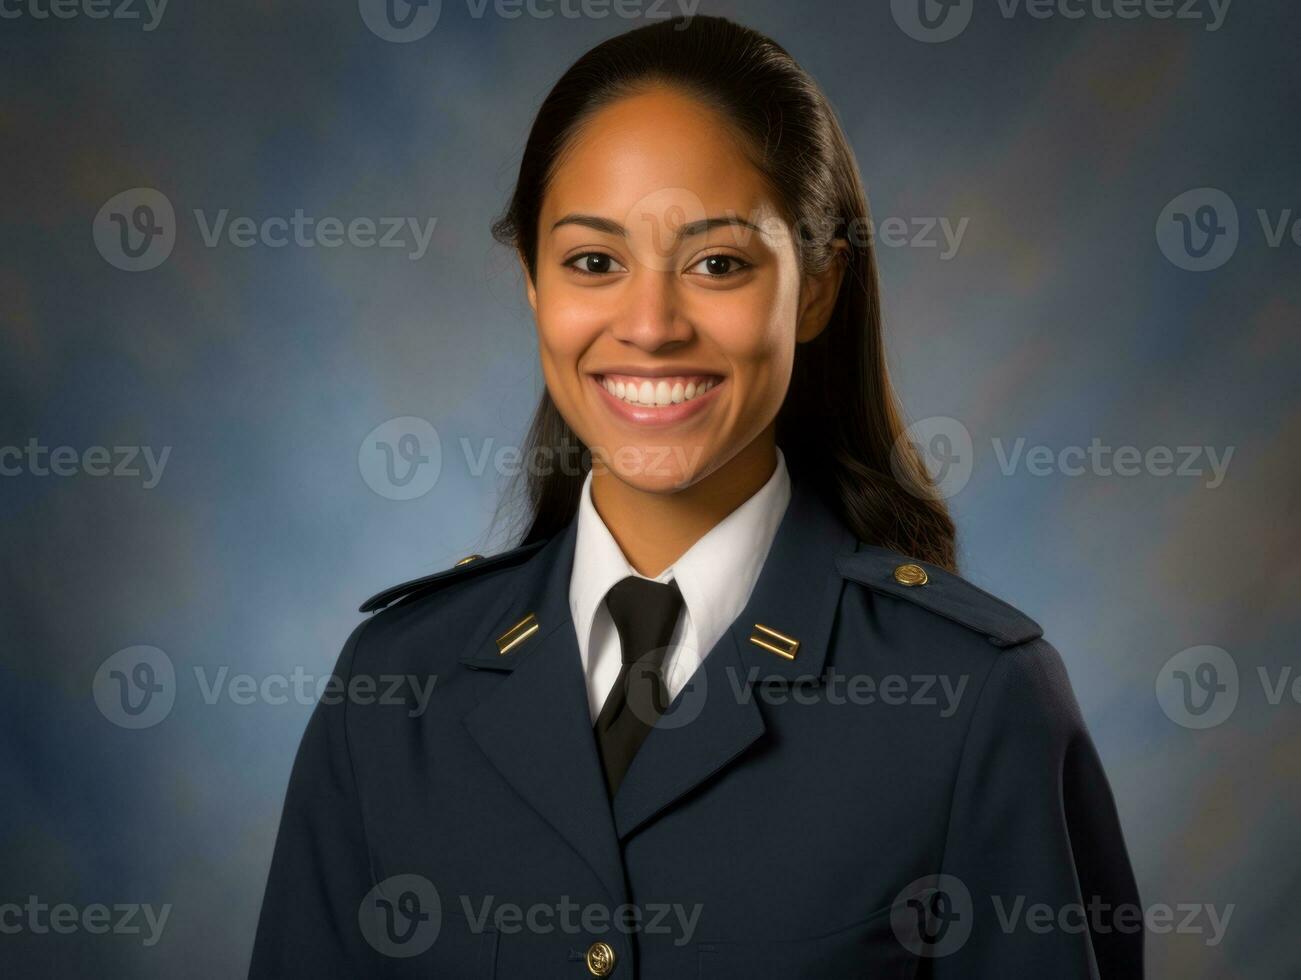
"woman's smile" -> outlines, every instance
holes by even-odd
[[[615,417],[642,427],[655,427],[673,425],[706,411],[717,399],[717,391],[726,382],[723,376],[695,373],[665,374],[609,373],[589,374],[598,391],[599,399]]]

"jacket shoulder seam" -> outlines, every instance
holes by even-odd
[[[527,559],[546,542],[538,541],[511,550],[487,557],[475,557],[469,561],[463,560],[452,567],[387,588],[372,596],[360,605],[359,611],[365,613],[378,612],[415,597],[433,593],[452,583],[466,581],[493,570],[498,570],[513,567]]]

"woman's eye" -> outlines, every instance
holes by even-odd
[[[687,271],[696,272],[711,278],[723,278],[741,271],[749,267],[749,263],[734,256],[723,254],[715,254],[702,259]]]
[[[564,264],[582,274],[589,275],[606,275],[615,271],[625,271],[621,265],[608,254],[592,252],[594,253],[584,253],[573,257]]]

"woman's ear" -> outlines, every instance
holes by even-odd
[[[525,257],[522,253],[517,251],[517,257],[520,263],[526,287],[527,298],[532,311],[536,316],[537,308],[537,302],[536,287],[529,269],[527,261]]]
[[[832,242],[833,256],[824,272],[814,275],[805,275],[802,283],[796,340],[801,343],[810,341],[819,335],[827,325],[836,302],[848,257],[848,242],[844,239],[836,239]]]

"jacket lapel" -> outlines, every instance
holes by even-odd
[[[466,667],[503,671],[507,676],[465,717],[464,726],[506,781],[548,822],[591,867],[617,906],[626,900],[627,889],[595,741],[577,641],[567,600],[577,523],[573,523],[527,562],[517,598],[507,606],[508,614],[492,624],[490,634],[460,659]],[[510,635],[522,638],[503,655],[497,640],[532,613],[538,628],[530,633],[531,620]]]
[[[467,667],[500,671],[507,676],[465,717],[465,727],[504,778],[585,859],[618,903],[627,895],[619,842],[697,787],[732,766],[767,731],[763,715],[749,689],[752,684],[819,683],[844,582],[835,559],[856,549],[856,539],[811,486],[792,476],[792,497],[747,605],[709,654],[642,744],[611,806],[605,790],[568,597],[576,532],[576,520],[527,561],[517,596],[484,637],[459,659]],[[503,655],[497,641],[512,629],[522,638]]]
[[[821,676],[844,581],[835,558],[854,551],[858,541],[816,493],[815,488],[792,477],[792,496],[747,605],[669,707],[638,751],[613,802],[615,826],[621,840],[705,781],[728,769],[766,731],[762,713],[748,687],[753,683],[817,683]]]

